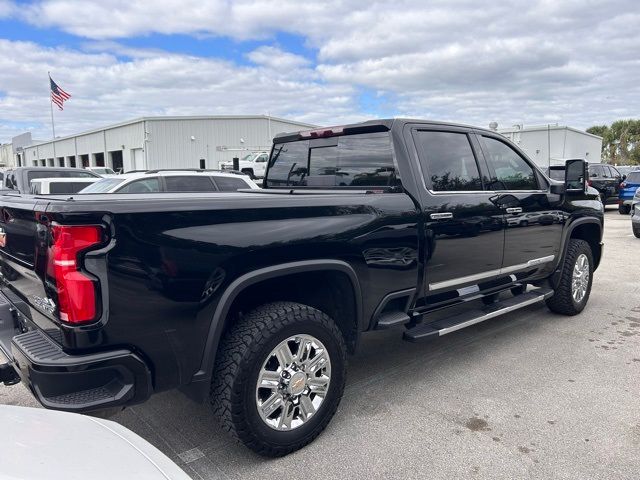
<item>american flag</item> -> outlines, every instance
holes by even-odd
[[[59,87],[50,76],[51,97],[51,101],[58,106],[59,110],[63,110],[64,101],[68,100],[72,96],[66,92]]]

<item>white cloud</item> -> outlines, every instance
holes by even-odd
[[[73,87],[74,98],[63,118],[79,118],[63,128],[73,129],[86,123],[93,125],[149,113],[270,113],[326,124],[364,118],[363,108],[376,112],[376,101],[385,113],[451,120],[485,125],[494,119],[502,124],[556,121],[582,127],[637,115],[640,102],[640,62],[638,58],[640,11],[636,0],[572,0],[506,1],[479,5],[476,0],[393,0],[301,2],[296,0],[156,0],[104,0],[100,1],[44,0],[18,8],[4,0],[0,0],[0,16],[12,15],[37,26],[58,28],[88,40],[81,50],[53,49],[10,41],[0,53],[0,122],[46,120],[37,104],[48,108],[42,80],[47,69],[54,69],[63,86]],[[245,56],[253,65],[247,66],[214,58],[203,58],[125,46],[117,40],[151,33],[230,37],[238,41],[259,39],[263,44]],[[306,58],[286,50],[286,45],[275,45],[278,31],[300,36],[315,58]],[[364,107],[357,103],[361,90],[378,94]]]
[[[0,124],[0,138],[6,141],[17,131],[7,123],[37,122],[41,125],[34,136],[47,136],[49,131],[49,96],[46,71],[52,71],[53,78],[73,97],[66,103],[64,112],[56,112],[56,134],[64,135],[110,123],[145,115],[224,114],[270,114],[315,123],[331,118],[341,121],[352,121],[360,119],[354,99],[354,90],[348,86],[308,80],[316,74],[297,61],[297,68],[304,73],[291,77],[289,69],[281,70],[277,64],[250,66],[239,66],[229,61],[166,53],[154,56],[146,51],[140,57],[124,62],[107,53],[85,53],[74,50],[46,48],[33,43],[0,40]],[[292,61],[292,57],[285,55],[285,63]]]

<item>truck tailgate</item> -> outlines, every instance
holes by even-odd
[[[46,257],[47,253],[46,228],[39,223],[48,203],[32,197],[22,197],[11,195],[0,196],[0,290],[13,304],[21,314],[20,318],[31,320],[54,339],[58,339],[60,334],[58,325],[54,320],[52,307],[49,302],[45,289]]]

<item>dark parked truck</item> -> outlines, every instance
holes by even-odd
[[[156,392],[178,388],[196,401],[209,401],[224,428],[255,451],[272,456],[287,454],[314,440],[335,414],[345,386],[347,354],[355,350],[364,331],[399,327],[408,342],[426,341],[534,303],[545,302],[552,311],[570,316],[581,312],[588,301],[593,276],[602,256],[603,207],[597,194],[587,193],[585,162],[568,161],[565,182],[550,181],[517,147],[495,132],[457,125],[395,119],[282,135],[274,139],[263,190],[221,194],[150,194],[140,198],[117,194],[47,197],[8,195],[0,197],[0,250],[2,281],[0,303],[0,349],[6,357],[1,379],[8,384],[22,380],[45,407],[78,412],[105,410],[143,402]]]

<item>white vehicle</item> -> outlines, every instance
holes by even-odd
[[[87,187],[102,179],[97,177],[79,178],[72,178],[74,177],[64,178],[59,177],[57,178],[39,178],[30,181],[30,194],[37,195],[60,194],[72,194],[77,193]]]
[[[259,152],[255,152],[245,155],[239,162],[239,170],[246,175],[253,179],[259,179],[264,178],[269,157],[269,153],[264,151]],[[233,170],[233,162],[224,162],[219,165],[222,170]]]
[[[114,176],[118,174],[115,171],[110,168],[106,167],[85,167],[85,169],[93,172],[104,177],[105,176]]]
[[[258,185],[248,177],[240,174],[206,170],[151,170],[142,172],[128,173],[102,179],[84,189],[79,193],[127,193],[136,194],[170,192],[177,193],[200,192],[234,192],[240,189],[259,189]]]
[[[6,436],[0,456],[0,477],[4,479],[27,480],[38,479],[59,480],[82,479],[101,480],[134,478],[138,480],[188,480],[189,476],[165,455],[145,440],[126,428],[114,422],[78,414],[25,407],[2,405],[0,409],[0,423]]]

